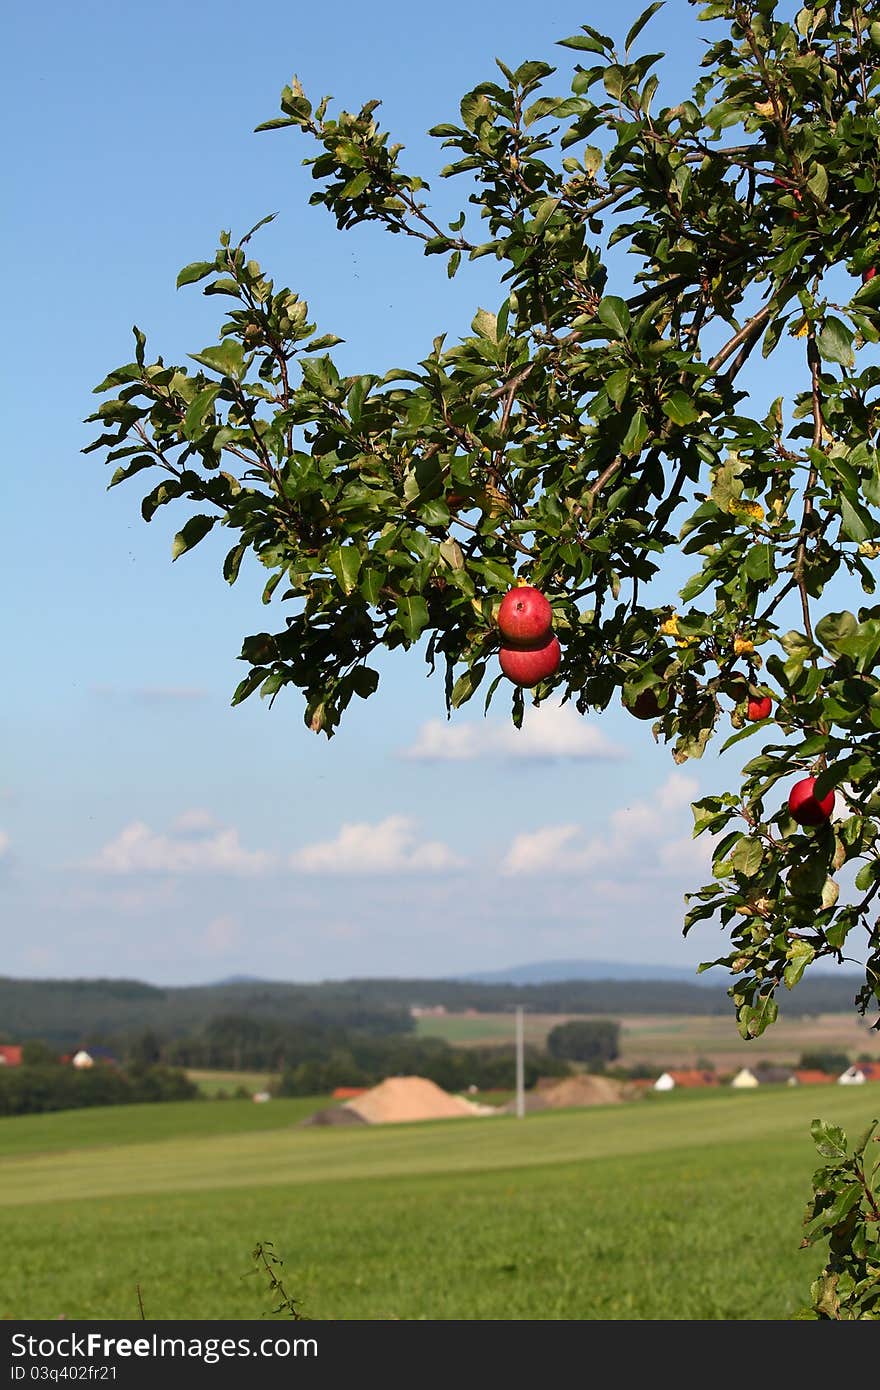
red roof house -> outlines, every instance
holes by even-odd
[[[332,1098],[339,1100],[346,1100],[355,1098],[365,1093],[368,1088],[362,1087],[348,1087],[342,1086],[334,1089],[332,1093]]]
[[[22,1049],[20,1045],[0,1045],[0,1066],[19,1066],[22,1062]]]
[[[834,1077],[824,1071],[812,1069],[796,1069],[793,1074],[798,1084],[807,1085],[833,1083]]]
[[[718,1086],[718,1079],[717,1074],[711,1071],[694,1069],[669,1069],[663,1073],[653,1085],[654,1090],[663,1091],[678,1088],[689,1088],[711,1086]]]

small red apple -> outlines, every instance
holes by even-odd
[[[555,673],[559,668],[561,661],[561,649],[557,637],[551,633],[541,641],[528,646],[511,647],[502,645],[499,652],[500,665],[504,674],[515,684],[526,687],[532,687]]]
[[[541,642],[550,634],[552,622],[552,608],[541,590],[529,585],[521,585],[510,590],[502,601],[498,612],[497,623],[505,642],[520,645]]]
[[[816,778],[808,777],[796,783],[791,790],[788,799],[788,808],[793,818],[800,824],[808,826],[818,826],[824,824],[831,816],[835,801],[835,794],[833,789],[820,801],[814,794]]]
[[[648,688],[638,694],[632,702],[624,702],[624,707],[637,718],[645,720],[657,718],[662,713],[656,692],[653,688]]]
[[[866,283],[873,279],[876,274],[876,266],[871,266],[862,273],[862,282]]]
[[[772,701],[770,697],[753,696],[749,698],[747,710],[747,718],[751,721],[757,721],[765,719],[770,715],[772,707]]]

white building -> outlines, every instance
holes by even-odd
[[[748,1067],[742,1067],[732,1079],[730,1083],[731,1086],[738,1089],[750,1089],[758,1087],[760,1083],[758,1078]]]

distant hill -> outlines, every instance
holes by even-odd
[[[694,969],[686,969],[657,965],[632,964],[609,961],[559,960],[530,963],[491,971],[475,972],[453,977],[468,983],[529,985],[572,981],[629,980],[687,981],[702,985],[717,985],[717,978],[710,981],[709,972],[699,976]]]

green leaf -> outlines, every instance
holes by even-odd
[[[812,1137],[817,1150],[821,1156],[831,1159],[841,1160],[846,1159],[848,1151],[846,1137],[842,1128],[832,1125],[821,1119],[816,1119],[812,1122],[811,1129]]]
[[[223,576],[231,586],[236,580],[239,573],[242,561],[249,548],[249,542],[242,541],[230,549],[225,558],[223,568]]]
[[[397,624],[410,642],[415,642],[428,623],[429,617],[427,605],[424,599],[419,596],[406,596],[398,600],[397,607]]]
[[[610,41],[603,43],[597,38],[585,34],[571,36],[562,40],[557,41],[559,46],[563,46],[571,49],[588,51],[600,53],[607,51]]]
[[[858,625],[855,617],[850,611],[844,611],[828,613],[819,620],[815,628],[815,636],[825,649],[833,653],[838,653],[840,641],[851,637],[856,633]],[[794,649],[803,650],[805,660],[809,655],[811,650],[806,638],[800,633],[792,632],[785,635],[782,640],[783,647],[790,655],[794,653]]]
[[[448,538],[439,545],[439,553],[447,565],[454,571],[464,570],[465,564],[463,553],[459,544],[454,538]]]
[[[189,519],[183,528],[175,535],[172,546],[172,560],[176,560],[182,554],[194,548],[213,527],[220,517],[197,514]]]
[[[751,547],[747,552],[745,562],[745,571],[749,578],[757,582],[770,583],[776,576],[772,546],[768,544],[758,544]]]
[[[850,501],[846,495],[841,494],[840,498],[841,518],[841,530],[849,539],[859,542],[875,538],[877,528],[871,513],[860,503],[854,500]]]
[[[240,382],[244,374],[244,349],[240,343],[227,339],[223,343],[203,349],[201,353],[189,354],[192,359],[207,367]]]
[[[674,424],[681,426],[685,426],[694,422],[700,417],[700,413],[684,391],[673,391],[662,403],[663,411]]]
[[[376,691],[380,679],[379,672],[367,666],[358,666],[352,672],[350,677],[352,686],[356,694],[362,699],[366,699]]]
[[[450,702],[453,707],[457,708],[467,701],[478,687],[482,680],[486,669],[485,663],[477,662],[457,679],[450,694]]]
[[[475,333],[486,340],[496,343],[498,339],[496,315],[482,308],[478,308],[471,325]],[[428,414],[430,415],[430,402]]]
[[[665,0],[656,0],[647,9],[643,11],[631,27],[626,36],[624,45],[625,51],[628,51],[635,39],[652,17],[656,13],[662,8]]]
[[[213,384],[196,394],[187,411],[183,423],[183,433],[187,439],[193,440],[199,437],[206,416],[212,408],[221,388],[219,384]]]
[[[597,315],[601,322],[610,329],[615,337],[622,339],[626,337],[631,326],[631,317],[627,306],[624,300],[616,296],[607,296],[600,301],[597,310]]]
[[[799,982],[808,966],[815,957],[815,950],[808,942],[797,940],[790,945],[786,954],[787,962],[783,974],[784,982],[787,988],[791,989]]]
[[[177,277],[176,287],[179,288],[187,284],[199,281],[216,269],[215,262],[197,262],[189,264],[180,271]]]
[[[855,360],[852,348],[853,335],[841,320],[833,316],[827,316],[823,328],[817,339],[817,346],[823,359],[834,362],[849,368],[854,365]]]
[[[740,873],[751,878],[759,869],[763,860],[764,851],[762,843],[759,839],[747,836],[740,840],[733,852],[729,857],[729,863]]]
[[[620,447],[622,454],[626,457],[633,457],[639,453],[649,434],[649,427],[643,411],[639,408],[633,416]]]
[[[151,455],[140,454],[129,463],[116,469],[107,486],[108,490],[117,485],[122,481],[156,464],[157,460]]]
[[[356,588],[361,565],[361,554],[354,545],[338,546],[328,554],[327,561],[345,595],[350,595]]]

